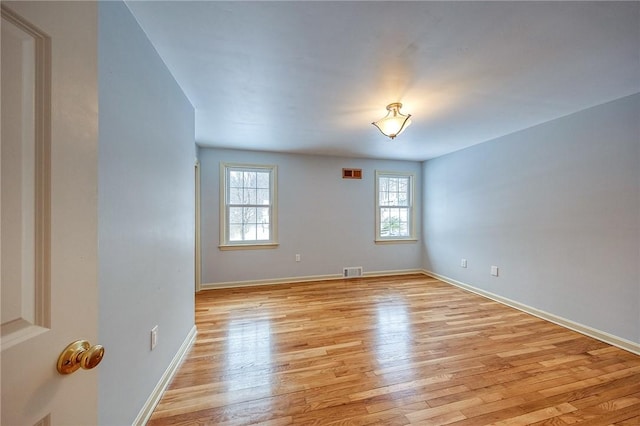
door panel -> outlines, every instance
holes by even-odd
[[[81,370],[69,375],[57,373],[56,364],[59,353],[72,341],[82,339],[97,343],[97,73],[97,5],[93,2],[3,2],[2,7],[1,93],[0,206],[0,263],[2,318],[0,341],[2,377],[2,406],[1,423],[8,425],[88,425],[97,423],[97,370]]]
[[[49,136],[48,132],[41,131],[46,120],[43,95],[49,93],[49,39],[35,28],[6,11],[2,15],[1,38],[2,60],[1,67],[2,119],[0,160],[1,182],[0,216],[2,240],[0,266],[2,284],[1,305],[1,340],[3,350],[46,331],[49,325],[49,251],[48,247],[50,222],[49,211]]]

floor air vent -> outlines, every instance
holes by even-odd
[[[343,277],[348,278],[358,277],[362,277],[363,275],[363,268],[361,267],[346,267],[344,268],[343,269]]]

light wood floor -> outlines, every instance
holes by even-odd
[[[576,425],[640,425],[640,357],[423,275],[347,280],[207,291],[196,295],[197,341],[151,418],[150,425],[190,424],[233,425],[312,425],[323,424],[350,425],[380,424],[389,425]]]

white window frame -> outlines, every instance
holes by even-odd
[[[375,242],[378,244],[393,243],[416,242],[415,211],[415,186],[416,178],[414,173],[408,172],[380,171],[375,171]],[[407,208],[408,218],[408,236],[381,236],[381,209],[388,206],[380,206],[380,178],[394,178],[392,177],[405,178],[409,178],[409,187],[407,192],[408,198],[408,204]]]
[[[239,163],[228,163],[220,162],[220,242],[219,249],[224,250],[253,249],[274,248],[278,246],[277,231],[277,214],[278,210],[277,205],[277,166],[273,165],[263,165]],[[229,173],[237,170],[261,172],[269,172],[270,176],[270,180],[269,189],[270,189],[269,222],[270,230],[269,232],[270,240],[264,240],[229,241],[229,210],[230,206],[229,199]]]

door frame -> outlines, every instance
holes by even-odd
[[[200,206],[201,202],[200,185],[201,176],[200,173],[200,162],[196,159],[194,168],[195,172],[195,215],[195,288],[195,292],[201,291],[202,284],[201,279],[202,262],[201,257],[201,242],[200,235],[201,221]]]

